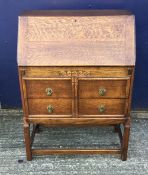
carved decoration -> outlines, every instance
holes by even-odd
[[[91,74],[91,72],[89,71],[75,70],[72,71],[70,70],[66,71],[60,71],[58,72],[59,76],[90,76]]]

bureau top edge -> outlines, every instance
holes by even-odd
[[[125,15],[132,15],[134,16],[131,11],[125,10],[116,10],[114,9],[108,10],[104,9],[106,10],[39,10],[25,11],[21,14],[18,16],[108,16]]]
[[[18,63],[18,67],[52,67],[50,68],[55,67],[89,67],[87,68],[92,67],[135,67],[135,64],[124,64],[126,65],[121,64],[115,65],[111,64],[105,65],[92,65],[94,64],[90,65],[85,64],[87,65],[83,64],[83,65],[80,64],[76,65],[72,64],[74,65],[69,64],[67,65],[61,65],[63,64],[57,65],[58,64],[54,65],[52,65],[48,64],[50,65],[44,64],[46,65],[42,64],[29,64],[31,65],[27,64],[26,65],[23,63],[24,64]]]

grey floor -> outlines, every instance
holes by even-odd
[[[59,155],[39,156],[35,156],[31,162],[26,161],[23,137],[22,120],[22,112],[17,110],[0,110],[0,175],[5,175],[9,174],[14,175],[47,175],[45,174],[54,175],[121,175],[148,175],[148,118],[144,119],[147,113],[143,114],[139,113],[132,114],[132,124],[129,148],[128,160],[124,162],[119,159],[121,158],[117,155]],[[36,148],[40,146],[47,148],[47,147],[60,148],[72,148],[76,147],[78,148],[83,147],[87,148],[98,147],[110,147],[112,148],[120,146],[119,141],[117,134],[113,132],[112,128],[108,127],[76,128],[43,128],[42,126],[40,134],[36,135],[34,146]],[[20,162],[19,164],[18,159]]]

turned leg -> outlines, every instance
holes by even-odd
[[[32,160],[31,146],[31,142],[30,131],[30,125],[29,124],[25,122],[24,125],[24,134],[25,142],[26,150],[27,160],[30,161]]]
[[[122,151],[121,158],[123,161],[127,160],[128,145],[129,143],[130,127],[130,120],[128,120],[124,125],[124,130],[122,144]]]

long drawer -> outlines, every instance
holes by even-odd
[[[88,76],[97,77],[126,77],[132,75],[133,68],[132,67],[124,66],[125,67],[121,66],[112,67],[107,66],[103,67],[104,66],[97,66],[99,67],[93,66],[86,67],[80,66],[75,67],[73,66],[64,66],[66,67],[57,66],[49,67],[51,66],[45,67],[34,67],[28,66],[30,67],[20,67],[24,70],[25,68],[25,75],[28,77],[69,77],[73,76],[80,77],[90,77]]]

